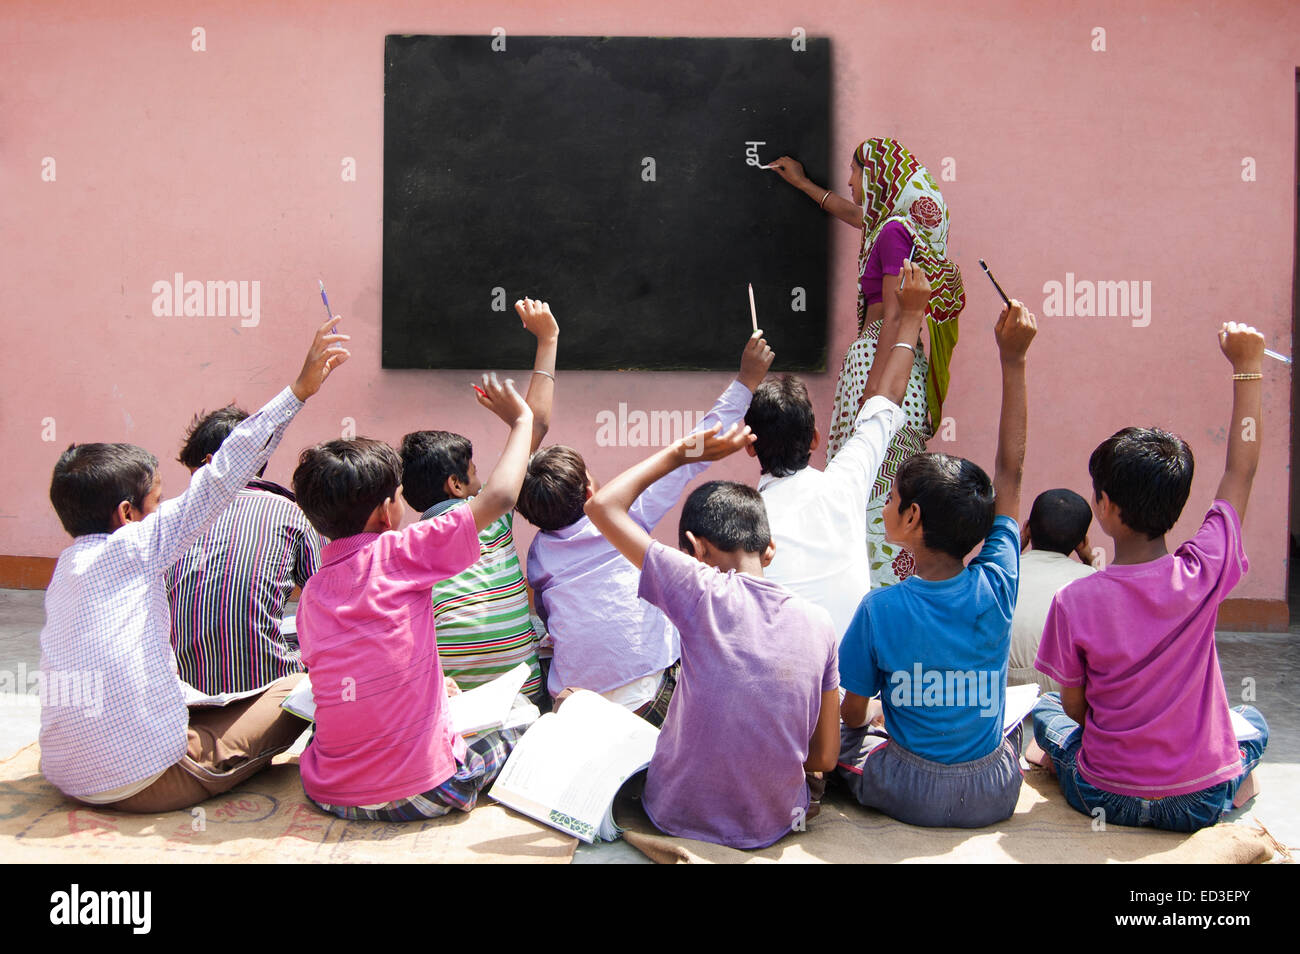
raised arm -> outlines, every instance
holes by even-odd
[[[1221,349],[1230,362],[1233,370],[1233,397],[1232,414],[1228,430],[1228,446],[1225,471],[1216,494],[1216,499],[1224,499],[1234,508],[1240,520],[1244,518],[1260,455],[1261,394],[1264,338],[1256,329],[1243,323],[1229,322],[1218,332]]]
[[[636,500],[653,484],[674,471],[690,463],[716,461],[755,441],[749,427],[736,423],[725,433],[719,433],[720,427],[716,425],[709,431],[687,436],[666,447],[624,472],[604,486],[585,503],[584,510],[595,526],[616,549],[640,570],[653,539],[649,532],[627,512]]]
[[[514,507],[518,498],[527,466],[533,429],[533,412],[514,387],[513,381],[508,379],[503,385],[494,373],[483,377],[482,387],[475,386],[479,403],[490,410],[511,428],[504,450],[496,465],[480,491],[469,503],[477,530],[481,532]]]
[[[851,199],[843,197],[812,182],[806,175],[802,164],[788,156],[783,156],[769,164],[769,168],[790,184],[803,192],[821,208],[835,217],[859,230],[863,230],[863,207]]]
[[[716,429],[724,431],[743,420],[755,390],[761,383],[774,359],[774,353],[759,331],[750,336],[742,352],[740,368],[735,379],[719,397],[712,408],[698,422],[697,429],[702,432]],[[671,470],[671,479],[652,483],[630,509],[633,516],[645,530],[653,529],[663,517],[676,503],[687,485],[706,470],[709,462],[695,455],[682,468]]]
[[[335,333],[332,328],[339,320],[337,315],[317,328],[301,371],[293,383],[257,412],[243,421],[230,433],[209,462],[196,471],[187,490],[174,499],[164,502],[155,513],[145,518],[132,533],[143,535],[148,562],[160,572],[178,560],[190,545],[230,503],[269,458],[278,445],[286,428],[306,400],[316,393],[334,368],[348,359],[349,353],[343,345],[349,336]]]
[[[994,478],[995,512],[1018,521],[1018,514],[1027,434],[1026,355],[1030,343],[1036,333],[1036,318],[1018,301],[1012,300],[1011,305],[1003,309],[994,328],[1001,360],[1002,390],[997,455]]]
[[[885,310],[874,359],[866,380],[863,402],[875,395],[882,395],[898,406],[902,403],[916,357],[916,347],[931,291],[924,269],[908,259],[897,277],[886,274],[883,278],[882,287]]]
[[[559,329],[548,303],[529,299],[516,301],[515,306],[525,328],[538,339],[533,373],[524,399],[533,413],[532,439],[529,452],[536,452],[549,429],[555,386],[555,376]]]

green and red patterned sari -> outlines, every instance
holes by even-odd
[[[941,193],[929,172],[900,144],[891,139],[876,138],[863,142],[855,155],[862,170],[864,230],[859,259],[859,278],[880,232],[890,222],[900,222],[913,238],[912,259],[924,269],[933,292],[926,313],[931,345],[929,356],[919,347],[903,405],[907,420],[889,447],[871,494],[867,515],[869,560],[873,587],[892,584],[911,574],[914,565],[911,553],[885,542],[882,510],[901,462],[922,451],[942,422],[942,404],[948,389],[950,360],[958,338],[958,317],[966,301],[959,268],[947,259],[949,215]],[[866,323],[867,307],[859,283],[858,302],[859,336],[847,351],[838,384],[828,446],[828,459],[834,456],[849,437],[863,398],[867,375],[875,356],[881,321]]]

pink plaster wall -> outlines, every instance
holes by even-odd
[[[1126,423],[1158,423],[1183,433],[1198,456],[1198,475],[1179,534],[1190,534],[1211,497],[1222,466],[1231,385],[1212,333],[1230,317],[1255,322],[1279,350],[1290,351],[1295,191],[1295,71],[1300,62],[1300,10],[1294,3],[1112,4],[825,2],[810,10],[774,2],[555,3],[224,3],[214,11],[162,2],[0,5],[0,256],[5,332],[0,357],[0,553],[55,556],[67,542],[46,497],[52,464],[69,441],[133,441],[169,460],[193,411],[236,399],[253,409],[292,378],[321,309],[314,283],[322,275],[353,339],[354,358],[296,420],[268,474],[286,483],[299,447],[340,433],[342,418],[354,417],[358,432],[395,441],[407,430],[429,425],[459,430],[475,441],[481,471],[496,459],[504,431],[474,403],[465,372],[382,371],[379,366],[383,39],[388,32],[549,34],[788,36],[795,26],[834,40],[833,154],[844,159],[866,135],[899,137],[938,175],[944,156],[956,160],[956,181],[941,183],[952,210],[952,253],[966,274],[969,296],[947,409],[958,439],[931,444],[991,466],[996,426],[995,296],[975,264],[984,256],[1007,288],[1042,312],[1044,282],[1066,278],[1151,281],[1153,310],[1146,328],[1121,318],[1045,318],[1031,355],[1026,499],[1053,485],[1087,491],[1086,458],[1095,443]],[[596,448],[596,413],[605,408],[704,409],[726,381],[720,374],[568,373],[561,376],[552,441],[576,444],[604,480],[645,453],[644,448]],[[1289,376],[1272,364],[1266,380],[1262,463],[1245,531],[1254,569],[1234,596],[1283,597],[1289,481]],[[154,317],[152,284],[181,271],[189,278],[261,282],[261,324],[242,328],[238,319]],[[810,380],[821,420],[827,419],[841,353],[852,337],[857,232],[834,228],[832,373]],[[756,480],[754,463],[744,456],[715,468],[718,476]],[[542,287],[562,322],[581,291]],[[167,459],[163,486],[173,495],[186,485],[183,468]],[[357,182],[341,181],[342,158],[356,158]],[[1242,182],[1242,158],[1254,157],[1258,181]],[[192,28],[206,29],[206,52],[191,50]],[[1106,29],[1106,52],[1091,50],[1093,27]],[[42,181],[43,158],[54,157],[56,181]],[[767,328],[779,356],[780,326]],[[847,191],[838,164],[831,186]],[[532,530],[519,521],[521,551]],[[672,539],[675,512],[660,535]]]

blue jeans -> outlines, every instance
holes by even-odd
[[[1040,698],[1032,713],[1035,741],[1052,758],[1062,792],[1071,806],[1084,814],[1094,815],[1100,807],[1104,822],[1133,827],[1148,827],[1181,832],[1192,832],[1215,824],[1223,813],[1232,809],[1232,803],[1239,786],[1259,762],[1268,742],[1268,727],[1262,715],[1252,706],[1237,707],[1236,711],[1261,731],[1258,738],[1237,742],[1243,756],[1243,773],[1236,778],[1197,792],[1151,799],[1108,792],[1089,784],[1079,772],[1076,763],[1082,740],[1081,727],[1063,711],[1059,693],[1049,693]]]

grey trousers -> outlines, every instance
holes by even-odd
[[[925,827],[977,828],[1005,820],[1014,812],[1023,778],[1019,762],[1021,726],[1017,726],[998,749],[981,759],[952,765],[929,761],[908,751],[881,734],[870,732],[866,727],[855,729],[841,726],[841,750],[837,770],[859,802],[905,823]]]

